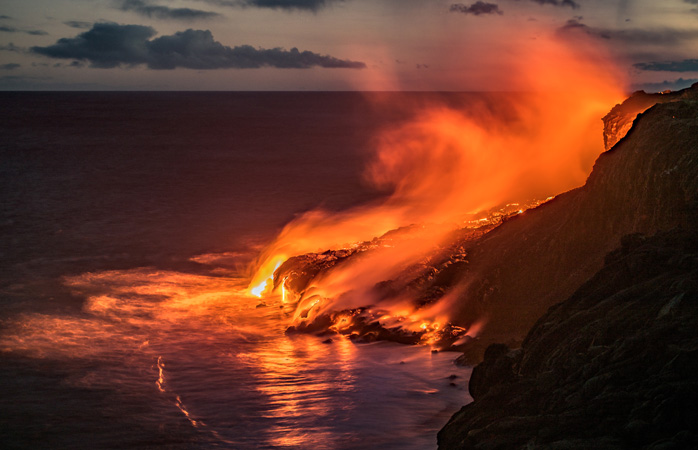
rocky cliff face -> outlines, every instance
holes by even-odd
[[[603,119],[604,125],[604,143],[607,151],[611,148],[621,139],[625,136],[630,129],[637,115],[654,105],[658,103],[662,103],[671,102],[684,99],[698,99],[698,82],[689,88],[674,92],[669,92],[650,94],[640,91],[635,92],[621,104],[616,105]]]
[[[529,332],[521,348],[513,351],[498,343],[486,349],[484,362],[474,368],[470,382],[470,392],[475,401],[456,413],[438,435],[439,450],[537,448],[576,449],[636,448],[657,449],[681,449],[698,448],[698,341],[698,228],[665,232],[649,238],[637,234],[625,236],[621,247],[607,256],[605,266],[566,301],[550,309]]]

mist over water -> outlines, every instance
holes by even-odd
[[[260,249],[297,213],[321,206],[329,211],[344,209],[382,196],[365,185],[361,176],[376,130],[407,118],[403,100],[391,109],[390,95],[416,102],[439,100],[462,106],[474,98],[472,94],[380,94],[381,101],[360,94],[324,93],[2,93],[0,117],[1,248],[0,301],[0,426],[8,448],[177,448],[302,449],[435,448],[435,433],[468,398],[466,386],[469,370],[452,366],[453,355],[388,343],[358,344],[337,336],[284,335],[294,310],[277,295],[260,301],[246,294],[246,267]]]

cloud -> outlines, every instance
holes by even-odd
[[[92,22],[79,21],[65,21],[67,22],[62,22],[66,25],[73,28],[82,29],[87,29],[91,28],[92,24]]]
[[[247,6],[252,6],[261,8],[284,9],[291,9],[310,10],[315,11],[325,6],[330,1],[326,0],[244,0],[243,3]]]
[[[9,16],[5,15],[0,15],[0,20],[4,20],[13,19]]]
[[[590,35],[602,38],[630,44],[649,45],[674,45],[686,40],[690,40],[698,38],[698,29],[691,30],[687,30],[668,28],[646,29],[612,29],[591,27],[586,25],[576,19],[572,19],[567,21],[565,25],[557,29],[558,34],[563,35],[567,33],[584,32]]]
[[[8,26],[0,26],[0,32],[17,33],[24,33],[32,35],[48,35],[48,33],[44,31],[40,30],[26,30]]]
[[[637,84],[632,86],[633,90],[643,90],[647,92],[661,92],[666,90],[670,90],[674,91],[689,87],[694,84],[698,83],[698,79],[689,79],[677,78],[679,79],[671,81],[669,79],[659,83],[649,83]]]
[[[189,29],[172,35],[162,36],[152,39],[157,34],[153,28],[139,25],[123,25],[112,23],[96,23],[91,30],[81,33],[76,38],[61,38],[54,45],[43,47],[31,47],[32,52],[53,58],[70,59],[89,62],[91,67],[104,68],[112,68],[124,65],[133,66],[144,64],[151,69],[174,69],[179,67],[203,70],[213,69],[274,67],[279,68],[308,68],[312,67],[361,69],[367,66],[362,62],[338,59],[334,57],[296,49],[286,50],[280,48],[262,49],[247,45],[228,47],[214,40],[210,31]]]
[[[139,25],[120,25],[109,23],[98,23],[93,25],[92,29],[73,38],[63,38],[58,40],[56,44],[45,47],[31,47],[32,52],[55,58],[72,59],[88,61],[95,67],[109,68],[118,66],[122,64],[136,65],[148,62],[148,52],[147,47],[148,39],[157,34],[153,28]]]
[[[0,65],[0,70],[13,70],[18,68],[22,66],[21,65],[16,63],[10,63],[6,64]]]
[[[639,63],[632,65],[636,68],[647,71],[659,71],[682,72],[698,72],[698,59],[686,59],[679,61],[675,61],[653,62]]]
[[[249,7],[275,9],[292,10],[303,10],[315,12],[332,3],[338,2],[344,0],[197,0],[218,6],[237,7]]]
[[[25,49],[18,47],[11,42],[7,45],[4,45],[0,46],[0,51],[6,51],[20,53],[25,53],[26,51]]]
[[[698,5],[698,0],[684,0],[684,2],[693,5]],[[694,8],[689,11],[693,13],[698,13],[698,8]]]
[[[578,3],[572,0],[528,0],[541,5],[546,5],[559,6],[566,7],[564,6],[570,7],[573,9],[577,9],[581,6]],[[519,1],[521,0],[516,0]]]
[[[494,14],[502,15],[503,13],[499,8],[498,4],[487,3],[480,1],[476,2],[470,6],[467,6],[461,3],[453,4],[450,7],[449,11],[452,12],[475,15]]]
[[[132,11],[144,16],[151,18],[162,19],[190,20],[201,19],[209,19],[221,15],[214,12],[185,8],[171,8],[166,6],[154,5],[149,4],[142,0],[121,0],[120,4],[118,8],[124,11]]]

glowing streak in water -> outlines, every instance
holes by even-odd
[[[198,428],[199,424],[199,422],[198,422],[191,417],[191,415],[185,407],[181,400],[180,396],[176,396],[176,405],[191,423],[193,426]],[[202,422],[201,425],[205,425]]]
[[[159,373],[158,378],[156,382],[156,384],[160,392],[165,392],[164,385],[165,380],[164,379],[164,363],[162,362],[162,358],[163,357],[159,356],[157,361],[157,365]]]
[[[176,395],[174,404],[185,416],[195,428],[204,427],[220,442],[228,444],[234,444],[233,442],[226,439],[216,431],[207,427],[203,421],[194,419],[183,403],[180,396]],[[164,375],[164,369],[165,365],[162,360],[162,356],[158,356],[157,365],[159,373],[156,384],[160,392],[164,393],[167,391],[164,387],[165,380]]]

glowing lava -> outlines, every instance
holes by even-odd
[[[273,266],[273,269],[260,269],[258,273],[260,275],[254,279],[252,283],[252,287],[248,289],[250,293],[255,296],[261,298],[266,291],[272,289],[274,277],[274,273],[286,259],[286,257],[282,255],[278,255],[277,257],[272,259],[269,263],[269,267]],[[258,281],[261,276],[262,280]]]
[[[330,249],[349,249],[392,230],[412,224],[431,224],[409,229],[391,242],[321,272],[302,293],[293,322],[309,322],[322,314],[368,307],[387,311],[389,316],[398,317],[401,328],[433,331],[433,324],[449,323],[447,306],[459,300],[451,297],[427,308],[416,308],[413,299],[403,294],[376,296],[374,287],[383,281],[398,279],[405,270],[413,270],[421,265],[454,230],[471,225],[474,213],[505,204],[516,206],[515,215],[525,211],[517,204],[525,199],[545,199],[583,184],[603,146],[601,117],[624,96],[622,78],[602,51],[585,41],[563,42],[551,36],[516,44],[515,55],[508,63],[512,86],[522,86],[522,93],[474,96],[471,104],[459,111],[438,103],[416,110],[413,119],[376,137],[376,153],[367,170],[367,179],[378,188],[392,193],[386,199],[334,214],[318,210],[308,212],[289,223],[258,259],[250,293],[260,296],[272,288],[274,272],[287,257]],[[390,312],[405,309],[410,313],[402,315]],[[345,328],[347,324],[339,322],[334,328]]]

